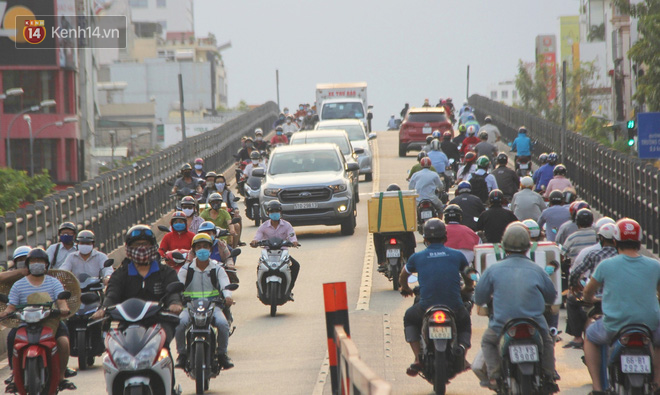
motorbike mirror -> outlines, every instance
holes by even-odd
[[[112,266],[114,263],[114,259],[110,258],[111,259],[108,259],[104,262],[103,267],[106,268]]]
[[[163,232],[170,232],[170,231],[169,227],[162,225],[158,225],[158,229]]]
[[[224,290],[233,291],[234,291],[239,288],[239,284],[237,284],[233,283],[235,284],[230,284],[224,287]]]
[[[377,134],[375,133],[370,133],[368,136],[370,140],[377,138]]]
[[[71,296],[71,292],[67,291],[64,291],[59,294],[58,293],[57,299],[60,300],[66,300],[70,298]]]
[[[99,295],[95,292],[86,292],[88,293],[83,293],[80,298],[81,302],[86,305],[88,305],[96,302],[100,300],[100,299]]]
[[[239,248],[236,248],[232,250],[230,254],[232,258],[234,258],[241,254],[242,252],[243,251]]]
[[[166,181],[166,185],[167,184],[171,186],[174,186],[174,182],[170,180],[171,181]]]
[[[172,253],[172,257],[177,260],[185,260],[185,256],[180,252],[176,251]]]
[[[236,202],[240,201],[240,197],[234,197],[233,201]]]
[[[0,302],[4,303],[8,303],[9,300],[7,295],[3,294],[0,294]]]
[[[231,224],[236,224],[240,222],[241,220],[240,218],[236,217],[237,218],[233,218],[231,221]]]
[[[252,170],[252,176],[257,177],[265,177],[265,169],[261,168],[256,168]]]
[[[177,282],[173,282],[167,285],[166,290],[168,294],[179,293],[183,292],[185,288],[184,284],[178,281]]]

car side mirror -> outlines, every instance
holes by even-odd
[[[354,162],[349,162],[351,163],[347,163],[346,167],[347,171],[353,172],[351,171],[358,171],[359,169],[359,164]]]
[[[104,262],[103,267],[106,268],[112,266],[114,263],[114,259],[110,258],[111,259],[108,259]]]
[[[70,298],[71,296],[71,292],[67,291],[64,291],[59,294],[58,293],[57,299],[60,300],[66,300]]]
[[[368,136],[370,140],[377,138],[377,134],[375,133],[370,133]]]
[[[357,148],[354,148],[354,153],[359,154],[363,154],[365,152],[364,148],[359,147],[355,147]]]
[[[252,170],[252,176],[257,177],[261,177],[259,178],[265,177],[265,169],[261,168],[256,168]]]
[[[167,232],[166,233],[170,232],[170,231],[169,227],[162,225],[158,225],[158,229],[163,232]]]

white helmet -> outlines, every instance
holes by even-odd
[[[467,127],[466,134],[469,136],[474,136],[476,132],[476,127],[475,125],[471,125]]]
[[[595,223],[594,228],[598,230],[604,225],[607,224],[614,224],[616,221],[609,217],[602,217]]]
[[[530,237],[534,238],[540,236],[540,228],[537,222],[531,219],[527,219],[522,222],[528,229],[530,234]]]
[[[431,141],[431,150],[436,151],[440,150],[440,144],[439,140],[435,139]]]
[[[614,234],[616,227],[614,223],[605,223],[605,224],[599,227],[598,230],[597,234],[602,237],[606,239],[610,239],[610,240],[614,238]]]
[[[466,106],[469,104],[468,101],[469,100],[464,100],[463,105]]]

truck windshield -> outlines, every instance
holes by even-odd
[[[300,144],[323,143],[332,143],[337,144],[339,148],[343,155],[349,155],[351,151],[349,144],[345,137],[343,138],[340,136],[317,136],[309,135],[305,137],[301,138],[296,138],[296,134],[294,134],[291,143],[293,145]]]
[[[347,102],[345,103],[328,103],[323,105],[322,114],[321,118],[325,120],[334,119],[360,119],[364,118],[365,114],[364,109],[362,103],[356,102]]]
[[[443,122],[447,121],[446,115],[442,113],[422,112],[420,113],[409,113],[408,115],[407,122],[433,123]]]
[[[296,173],[321,172],[331,171],[336,172],[342,170],[342,164],[335,151],[326,150],[324,151],[311,151],[278,153],[270,159],[269,174],[272,175]]]
[[[340,129],[345,130],[348,135],[350,141],[357,141],[366,140],[367,138],[361,126],[355,125],[329,125],[327,126],[319,126],[317,130],[332,129]]]

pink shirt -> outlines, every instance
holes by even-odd
[[[550,181],[546,189],[544,196],[545,198],[549,198],[550,193],[554,190],[564,191],[563,190],[568,187],[573,187],[569,179],[562,176],[556,176]]]
[[[480,244],[480,239],[474,231],[465,225],[454,223],[450,223],[446,225],[447,233],[447,241],[443,244],[447,247],[462,250],[473,250],[475,245]]]
[[[254,240],[260,241],[269,239],[275,237],[292,242],[296,242],[297,240],[295,232],[292,226],[288,221],[281,219],[277,228],[272,226],[272,221],[268,220],[261,225],[256,232]]]

